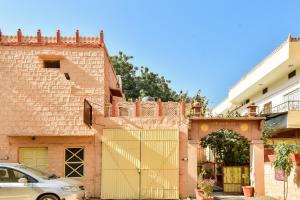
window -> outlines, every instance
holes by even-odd
[[[44,67],[47,68],[60,68],[60,60],[44,60]]]
[[[270,114],[272,111],[272,102],[267,102],[269,103],[264,104],[263,109],[263,113],[266,114]]]
[[[64,73],[66,79],[69,80],[70,80],[70,77],[69,73]]]
[[[88,125],[90,128],[92,125],[92,107],[89,102],[85,99],[84,102],[84,123]]]
[[[293,71],[288,74],[288,79],[289,79],[295,76],[296,74],[296,70]]]
[[[69,148],[65,149],[65,176],[68,177],[82,177],[84,174],[84,149],[82,148]]]
[[[246,99],[246,100],[242,102],[242,106],[248,104],[250,101],[250,99]]]
[[[9,168],[1,167],[0,170],[0,183],[18,183],[19,179],[22,178],[26,178],[28,182],[29,183],[38,182],[35,179],[29,176],[28,175],[13,169]]]
[[[262,94],[266,94],[268,92],[268,88],[264,88],[262,91]]]
[[[0,168],[0,183],[11,182],[11,180],[9,176],[8,169],[6,168]]]

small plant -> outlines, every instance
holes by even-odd
[[[288,187],[287,178],[290,174],[291,171],[293,167],[292,161],[290,157],[292,153],[292,151],[288,145],[284,143],[281,143],[275,147],[275,153],[276,157],[274,161],[272,162],[272,166],[277,170],[282,170],[284,175],[284,183],[283,188],[284,186],[283,194],[284,200],[288,199],[287,198],[288,192]]]
[[[262,139],[263,139],[265,144],[266,144],[268,139],[270,138],[276,133],[275,130],[276,123],[268,123],[266,122],[263,129],[262,134]]]
[[[201,93],[201,90],[198,90],[197,94],[192,98],[192,105],[195,106],[200,106],[200,112],[201,116],[204,116],[207,110],[207,108],[209,101],[205,95],[204,97]]]
[[[213,187],[215,183],[215,180],[211,179],[205,179],[203,178],[206,172],[203,170],[202,170],[198,177],[198,181],[197,185],[199,190],[203,192],[203,196],[204,198],[208,198],[212,192],[213,191]]]

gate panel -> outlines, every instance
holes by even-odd
[[[101,199],[179,199],[179,134],[178,130],[134,130],[112,129],[104,129],[102,139],[102,164]]]
[[[249,185],[249,167],[245,166],[225,166],[227,167],[223,167],[223,188],[224,192],[233,193],[241,193],[242,191],[242,186],[247,185]]]
[[[20,148],[19,151],[19,162],[29,166],[43,171],[48,172],[48,149],[46,148]]]
[[[179,196],[179,134],[178,130],[146,130],[141,132],[141,199],[177,199]]]
[[[118,129],[106,129],[103,131],[102,142],[102,172],[101,199],[139,199],[139,179],[140,157],[140,135],[139,131],[130,131]]]

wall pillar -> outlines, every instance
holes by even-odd
[[[194,189],[197,188],[197,149],[199,145],[199,141],[189,141],[188,144],[188,182],[187,180],[188,196],[196,197],[195,196],[195,194]]]
[[[260,196],[264,195],[265,191],[264,190],[264,145],[263,140],[252,140],[250,146],[250,174],[251,186],[255,187],[254,188],[255,194],[256,196]]]

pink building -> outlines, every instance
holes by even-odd
[[[63,37],[59,30],[54,37],[44,37],[39,29],[36,36],[23,36],[19,29],[16,36],[4,35],[0,32],[0,152],[0,162],[20,162],[62,176],[75,178],[83,181],[89,196],[100,197],[104,199],[136,199],[140,198],[165,199],[177,199],[181,197],[194,196],[197,178],[197,151],[199,147],[199,137],[207,134],[219,127],[227,127],[241,132],[253,141],[252,146],[253,154],[256,158],[252,168],[252,172],[257,171],[252,180],[258,180],[263,171],[258,170],[258,166],[263,163],[263,154],[259,138],[263,119],[259,118],[248,118],[230,123],[220,119],[190,120],[184,116],[185,108],[184,102],[127,102],[123,100],[123,95],[110,61],[104,41],[103,31],[98,37],[81,37],[78,30],[74,37]],[[252,182],[257,188],[257,194],[263,194],[263,181]]]

